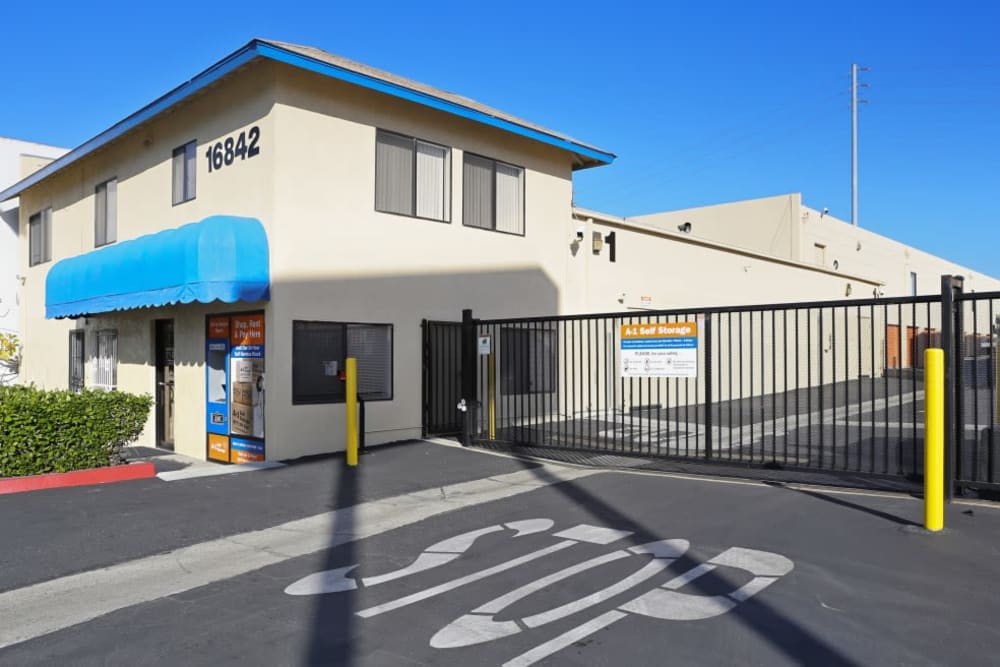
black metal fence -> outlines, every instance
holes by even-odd
[[[939,345],[939,296],[865,301],[827,302],[476,321],[477,344],[476,407],[472,437],[477,440],[776,467],[917,477],[921,471],[922,448],[923,348]],[[687,351],[669,347],[669,335],[656,339],[658,331],[676,331],[682,324],[691,328]],[[629,332],[652,332],[645,350],[630,348]]]
[[[944,276],[941,294],[913,297],[506,319],[475,320],[468,310],[462,323],[424,322],[424,425],[426,434],[456,434],[463,430],[467,443],[505,443],[603,454],[842,474],[918,481],[923,475],[924,409],[924,351],[929,347],[945,347],[949,474],[959,487],[1000,489],[1000,436],[995,427],[1000,409],[996,344],[1000,321],[1000,293],[965,294]]]
[[[1000,396],[996,388],[997,366],[997,343],[1000,330],[1000,292],[960,294],[956,296],[956,332],[962,332],[956,340],[954,356],[956,361],[955,424],[955,451],[954,462],[955,478],[960,486],[1000,490],[1000,457],[997,450],[1000,445],[1000,436],[997,432],[1000,412]]]
[[[460,323],[424,320],[422,324],[423,348],[422,404],[423,408],[422,428],[424,437],[436,435],[446,436],[457,435],[463,431],[463,413],[456,409],[462,397],[461,389],[462,375],[461,353],[462,345],[462,328]]]

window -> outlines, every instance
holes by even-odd
[[[51,260],[51,226],[52,208],[47,208],[30,216],[28,225],[29,233],[29,265],[34,266]]]
[[[74,330],[69,332],[69,371],[68,386],[70,391],[79,392],[85,387],[84,376],[84,343],[85,339],[83,330]]]
[[[555,333],[552,329],[530,328],[502,328],[500,332],[500,385],[502,393],[509,395],[514,394],[547,393],[555,391],[556,341]]]
[[[378,129],[376,139],[376,210],[442,221],[450,221],[450,151],[446,147]]]
[[[173,188],[173,200],[174,205],[194,199],[196,195],[196,142],[192,141],[174,149],[172,158]]]
[[[340,376],[345,367],[346,357],[357,358],[359,400],[392,400],[392,325],[375,324],[293,321],[293,360],[292,364],[293,404],[341,403],[345,401],[345,383]]]
[[[117,330],[99,330],[97,334],[93,373],[94,377],[93,386],[98,389],[113,390],[117,385],[117,369],[118,363],[117,340]]]
[[[524,235],[524,198],[523,169],[509,164],[466,153],[464,159],[463,184],[463,223],[467,226],[493,230],[506,233]]]
[[[918,292],[917,273],[915,272],[910,272],[911,294],[913,296],[917,296]]]
[[[112,179],[96,186],[95,191],[95,248],[112,243],[117,240],[117,179]]]

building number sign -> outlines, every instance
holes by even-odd
[[[258,144],[260,137],[260,130],[258,126],[253,126],[247,131],[241,131],[238,136],[230,136],[209,146],[205,155],[208,165],[208,171],[211,172],[233,164],[237,158],[244,160],[258,155],[260,151]]]

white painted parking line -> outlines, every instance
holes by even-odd
[[[386,498],[332,511],[265,529],[217,539],[170,552],[126,562],[106,568],[63,577],[0,594],[3,621],[0,625],[0,648],[41,636],[130,606],[176,594],[294,558],[376,535],[438,515],[529,492],[557,483],[594,475],[600,471],[547,466],[540,469],[522,471]]]

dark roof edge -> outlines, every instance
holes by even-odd
[[[611,163],[616,158],[614,154],[550,132],[546,132],[397,83],[355,71],[297,53],[265,40],[254,39],[244,46],[129,116],[20,181],[0,192],[0,202],[16,196],[39,182],[116,139],[256,58],[262,57],[358,85],[491,126],[571,152],[581,158],[580,169]]]

